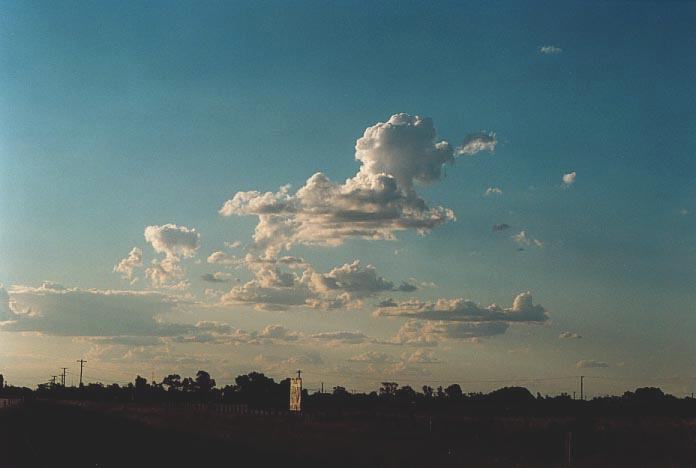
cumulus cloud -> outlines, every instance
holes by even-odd
[[[292,369],[294,371],[299,366],[307,366],[322,365],[324,362],[319,352],[311,350],[298,355],[287,357],[273,355],[259,354],[254,359],[254,363],[259,366],[265,371],[281,371],[286,372]]]
[[[386,291],[390,291],[395,289],[394,284],[380,276],[377,275],[376,270],[371,264],[361,268],[359,260],[355,260],[354,262],[337,267],[324,274],[312,273],[310,280],[315,291],[322,292],[326,292],[334,290],[338,290],[350,293],[359,297],[367,296]]]
[[[12,320],[16,319],[15,315],[10,306],[10,298],[8,293],[6,289],[2,283],[0,283],[0,322]],[[0,325],[0,330],[2,329]]]
[[[212,264],[218,264],[228,266],[238,266],[242,264],[243,260],[236,256],[221,251],[217,251],[209,255],[207,259],[207,263]]]
[[[485,196],[502,195],[502,189],[501,189],[498,187],[488,187],[484,193]]]
[[[216,272],[212,273],[208,273],[201,275],[201,279],[206,282],[215,283],[225,283],[230,281],[229,274],[221,272]]]
[[[456,154],[458,155],[471,156],[483,151],[494,152],[497,144],[496,134],[492,132],[480,132],[471,134],[466,137],[461,145],[456,148]]]
[[[122,277],[133,284],[138,279],[134,277],[135,269],[143,266],[142,256],[143,257],[142,249],[134,246],[133,248],[126,257],[120,260],[118,264],[114,266],[113,271],[116,272],[121,273]]]
[[[152,346],[158,346],[164,343],[163,337],[154,336],[110,336],[106,337],[99,337],[79,338],[79,340],[85,340],[100,345],[117,345],[137,347]]]
[[[146,227],[144,233],[145,240],[150,243],[156,252],[165,254],[168,257],[191,257],[195,255],[200,245],[200,234],[194,229],[183,226],[178,226],[174,224],[166,224],[161,226],[154,225]]]
[[[269,325],[258,331],[248,331],[234,327],[226,323],[214,321],[200,321],[191,327],[184,333],[173,338],[173,341],[180,343],[201,343],[217,345],[238,345],[242,344],[261,345],[261,344],[268,345],[279,343],[285,343],[298,341],[302,336],[300,332],[291,331],[284,327],[279,325]]]
[[[354,332],[348,331],[336,331],[332,332],[327,332],[317,333],[310,336],[313,339],[334,345],[347,344],[360,344],[368,342],[369,338],[363,333],[358,331]]]
[[[577,333],[567,331],[563,331],[559,336],[560,339],[579,339],[583,337]]]
[[[282,361],[286,364],[295,366],[300,365],[320,365],[324,364],[323,359],[318,351],[310,350],[300,355],[292,356],[284,361]]]
[[[273,310],[283,310],[295,306],[305,306],[310,308],[323,309],[354,308],[362,306],[361,299],[377,295],[387,291],[409,291],[417,287],[410,283],[403,283],[399,286],[377,274],[376,270],[372,265],[362,266],[358,260],[336,267],[325,273],[315,271],[312,266],[295,257],[283,257],[279,260],[262,258],[249,254],[241,263],[254,273],[254,278],[244,284],[234,287],[220,298],[223,304],[254,304],[258,309]],[[293,270],[301,268],[297,265],[303,265],[305,269],[302,273],[294,271],[282,271],[281,265]]]
[[[551,45],[547,45],[539,47],[539,52],[546,55],[554,55],[559,54],[563,51],[561,48]]]
[[[374,364],[379,364],[392,363],[396,362],[395,358],[386,353],[375,351],[369,351],[364,353],[354,356],[348,359],[349,361],[354,362],[358,362]]]
[[[146,276],[153,287],[161,288],[165,287],[178,288],[185,288],[188,284],[185,280],[185,273],[180,264],[181,257],[193,257],[200,246],[200,234],[194,229],[173,224],[166,224],[161,226],[154,225],[145,227],[144,237],[157,253],[165,254],[163,259],[153,260],[151,266],[146,269]]]
[[[437,346],[439,342],[446,340],[457,340],[472,341],[481,338],[505,334],[509,326],[507,322],[458,322],[415,320],[409,320],[401,326],[397,333],[387,344],[394,344],[416,346]]]
[[[524,229],[518,233],[512,236],[513,241],[515,241],[518,245],[523,246],[529,246],[533,245],[539,248],[543,248],[545,244],[541,240],[530,237]]]
[[[373,314],[378,317],[383,316],[394,316],[430,320],[466,322],[545,322],[548,318],[546,311],[542,306],[533,304],[531,293],[525,292],[516,296],[510,308],[502,308],[495,304],[484,307],[474,302],[460,298],[452,299],[441,298],[434,302],[425,302],[413,299],[385,307],[378,307]]]
[[[180,261],[177,257],[167,256],[160,260],[153,260],[150,267],[145,270],[145,274],[151,285],[156,288],[163,288],[182,289],[188,286],[188,283],[185,279],[185,273]]]
[[[403,357],[406,362],[413,364],[431,364],[439,363],[443,362],[436,358],[434,352],[429,349],[417,349],[411,354],[406,353]]]
[[[575,182],[576,178],[576,172],[574,171],[563,175],[562,178],[563,183],[565,186],[569,186],[573,184]]]
[[[413,281],[402,281],[400,285],[394,289],[394,290],[402,292],[411,292],[415,291],[419,289],[418,285]]]
[[[259,332],[258,337],[264,339],[269,339],[285,341],[297,341],[300,335],[296,332],[291,332],[286,328],[280,325],[268,325],[263,329]]]
[[[576,367],[579,368],[608,368],[609,366],[606,362],[594,360],[581,360],[576,363]]]
[[[8,291],[12,307],[11,316],[0,325],[0,330],[17,332],[30,331],[53,335],[76,336],[171,336],[182,332],[189,327],[185,325],[165,322],[163,318],[177,306],[178,300],[155,292],[102,290],[92,289],[66,288],[59,289],[51,284],[45,284],[40,287],[14,286]]]
[[[438,140],[431,119],[401,113],[366,129],[363,135],[356,143],[355,158],[362,164],[356,175],[342,183],[332,181],[322,172],[314,174],[293,194],[287,185],[276,192],[239,191],[218,210],[222,216],[257,215],[258,221],[254,235],[254,247],[264,252],[266,257],[272,257],[296,244],[338,245],[348,238],[393,239],[396,232],[411,229],[423,234],[440,225],[455,218],[451,210],[441,207],[429,207],[415,190],[416,184],[427,184],[441,179],[442,164],[454,162],[455,152],[447,142]],[[495,148],[494,134],[477,134],[472,136],[457,150],[457,154],[470,154]]]

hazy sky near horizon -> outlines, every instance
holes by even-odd
[[[206,369],[222,383],[255,368],[280,379],[301,367],[309,384],[370,389],[387,379],[415,386],[461,382],[465,392],[521,383],[544,393],[575,392],[577,374],[593,375],[589,393],[616,392],[641,385],[658,385],[676,394],[691,393],[696,385],[694,360],[696,253],[696,105],[695,4],[684,2],[26,2],[0,1],[0,320],[0,370],[11,383],[33,385],[85,357],[87,380],[130,382],[136,373],[154,377]]]

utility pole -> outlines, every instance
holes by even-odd
[[[583,400],[584,400],[584,376],[581,375],[580,378],[580,399]]]
[[[80,363],[80,373],[79,386],[80,388],[83,387],[83,367],[84,365],[87,361],[83,359],[80,359],[76,361],[79,363]]]
[[[62,386],[65,387],[66,377],[66,373],[67,369],[66,367],[62,367],[61,382]]]
[[[324,384],[325,383],[321,382],[321,392],[323,395],[324,391]]]

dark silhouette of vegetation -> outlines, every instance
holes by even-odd
[[[55,466],[85,467],[196,466],[205,464],[227,466],[233,453],[236,464],[303,466],[488,466],[553,467],[567,463],[569,443],[578,466],[690,466],[685,462],[696,459],[694,420],[696,413],[696,399],[672,397],[658,388],[641,388],[616,396],[579,400],[566,395],[542,396],[522,387],[504,387],[488,393],[467,392],[458,384],[437,387],[421,386],[421,391],[393,382],[383,382],[375,391],[354,394],[340,385],[325,393],[303,393],[303,413],[299,415],[288,412],[290,379],[277,381],[257,371],[236,377],[234,384],[219,386],[209,373],[201,369],[192,378],[173,373],[154,383],[139,375],[128,385],[90,383],[80,387],[66,387],[59,384],[41,384],[35,389],[6,386],[0,391],[0,399],[14,404],[0,406],[0,449],[5,454],[0,467]],[[88,440],[86,452],[63,465],[51,455],[61,446],[72,440]],[[25,456],[38,448],[45,458],[36,464]]]
[[[696,398],[679,398],[666,394],[659,388],[638,388],[633,392],[627,391],[621,396],[598,397],[584,401],[573,399],[569,395],[551,396],[533,395],[528,389],[521,387],[504,387],[488,393],[465,393],[458,383],[435,389],[426,385],[419,392],[409,386],[401,386],[396,382],[383,382],[377,391],[366,393],[351,393],[341,386],[335,386],[331,392],[310,394],[303,390],[303,410],[330,415],[354,412],[386,412],[443,411],[474,415],[527,415],[552,416],[586,414],[591,415],[620,415],[650,414],[666,416],[696,415]],[[262,373],[256,372],[238,376],[233,384],[220,387],[208,372],[200,369],[194,377],[182,377],[178,374],[167,375],[161,382],[151,382],[139,375],[128,385],[92,383],[79,387],[69,387],[58,384],[41,384],[35,389],[6,386],[0,390],[0,398],[15,398],[156,403],[181,402],[243,404],[250,408],[284,410],[288,405],[290,378],[278,382]]]

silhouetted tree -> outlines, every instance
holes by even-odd
[[[146,391],[148,386],[147,384],[147,380],[141,376],[137,375],[135,379],[135,388],[136,392],[144,392]]]
[[[186,377],[182,382],[182,383],[181,387],[184,392],[189,392],[189,393],[197,391],[196,390],[196,383],[192,378],[188,377]]]
[[[415,401],[416,397],[416,393],[411,386],[405,386],[395,390],[395,396],[401,400],[408,401]]]
[[[202,393],[209,393],[216,385],[215,379],[212,379],[209,373],[203,370],[199,370],[196,375],[196,381],[195,379],[196,386],[196,390]]]
[[[395,382],[382,382],[379,392],[380,396],[394,396],[399,385]]]
[[[168,391],[176,391],[181,389],[182,384],[180,375],[176,374],[170,374],[163,379],[162,384],[168,388]]]
[[[461,388],[460,385],[455,383],[449,386],[445,389],[445,393],[447,397],[453,399],[457,399],[461,398],[463,393]]]

